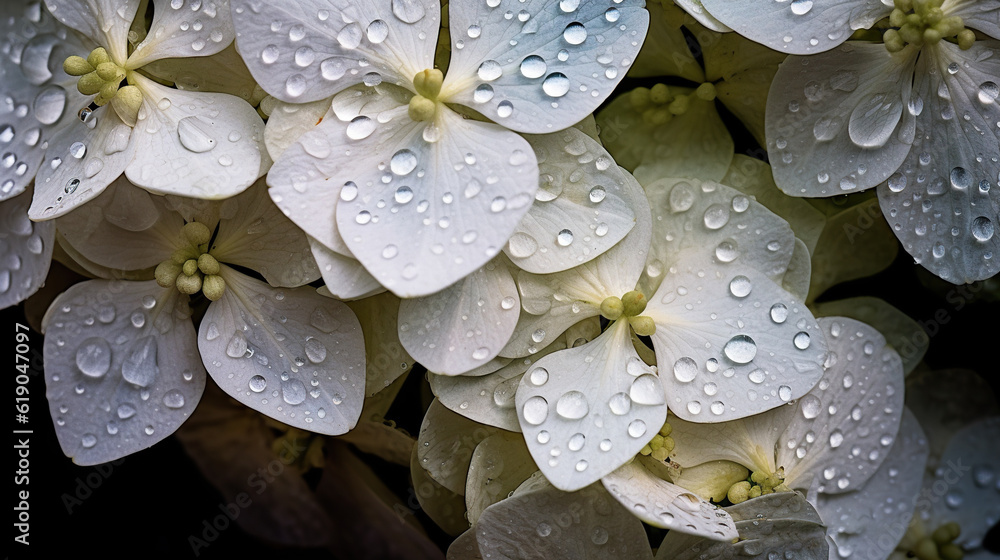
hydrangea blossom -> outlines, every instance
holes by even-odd
[[[1000,223],[1000,199],[994,186],[1000,181],[1000,105],[997,101],[1000,53],[1000,8],[981,2],[897,1],[882,44],[849,42],[821,55],[788,58],[775,76],[766,112],[767,147],[778,187],[792,195],[812,197],[842,194],[876,187],[884,216],[915,261],[952,283],[966,283],[990,277],[1000,271],[1000,237],[994,234]],[[972,27],[992,38],[977,36]]]
[[[290,425],[322,433],[344,433],[358,421],[364,389],[364,345],[357,319],[344,304],[322,297],[307,287],[288,289],[319,277],[303,235],[271,205],[262,182],[243,194],[221,203],[175,197],[153,197],[121,178],[93,202],[57,220],[61,240],[94,272],[141,271],[130,276],[150,278],[149,270],[155,266],[155,280],[92,280],[77,284],[54,301],[45,319],[46,386],[63,451],[81,465],[110,461],[149,446],[172,433],[197,405],[206,381],[206,369],[226,392],[237,400]],[[190,321],[192,300],[209,303],[197,335]],[[235,264],[261,273],[270,284],[252,278],[230,266]]]
[[[398,0],[370,6],[303,2],[288,8],[244,1],[234,5],[237,44],[262,87],[283,102],[307,103],[336,95],[321,122],[284,152],[268,175],[276,201],[292,219],[333,252],[357,258],[377,281],[401,297],[432,294],[474,271],[498,253],[528,209],[538,185],[536,160],[528,143],[512,131],[542,133],[564,130],[596,108],[624,75],[645,35],[648,17],[640,2],[486,2],[459,1],[449,4],[449,28],[453,44],[447,76],[432,66],[441,13],[438,1]],[[464,117],[470,110],[499,124]]]
[[[227,94],[188,91],[170,88],[156,81],[146,67],[151,63],[168,58],[201,57],[221,52],[234,38],[227,0],[184,1],[153,0],[153,21],[147,31],[139,0],[79,3],[51,0],[45,4],[59,22],[81,34],[64,47],[76,51],[62,62],[50,58],[22,61],[22,65],[63,62],[56,85],[47,89],[46,105],[36,105],[34,118],[45,124],[53,116],[76,115],[52,130],[36,180],[36,190],[30,213],[32,219],[49,219],[62,215],[98,195],[123,172],[134,183],[153,192],[216,199],[238,194],[256,180],[269,164],[262,142],[263,123],[252,107],[240,98]],[[74,81],[77,92],[68,95]]]

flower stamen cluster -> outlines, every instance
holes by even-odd
[[[754,471],[748,479],[733,484],[727,492],[727,497],[734,505],[760,496],[773,493],[791,491],[789,487],[784,484],[785,476],[783,467],[779,467],[775,473],[767,473],[763,471]]]
[[[645,456],[650,456],[659,461],[665,461],[676,446],[673,438],[669,436],[672,432],[672,427],[669,422],[665,422],[657,434],[640,450],[639,454]]]
[[[706,82],[700,85],[690,94],[673,93],[666,84],[657,84],[650,88],[640,87],[630,92],[629,99],[633,108],[642,113],[643,119],[659,126],[668,122],[675,116],[685,114],[688,110],[693,97],[706,101],[715,100],[716,92],[714,85]]]
[[[889,22],[893,29],[886,30],[883,40],[889,52],[896,53],[904,49],[908,43],[920,46],[937,44],[943,39],[954,39],[963,51],[971,48],[976,38],[973,31],[965,27],[962,18],[958,16],[945,16],[941,8],[944,0],[894,0],[895,8],[890,15]]]
[[[97,47],[85,59],[79,56],[70,56],[63,62],[63,69],[68,75],[79,76],[77,88],[83,95],[95,95],[93,103],[98,106],[104,106],[110,102],[123,121],[134,125],[143,99],[142,93],[138,87],[133,84],[134,80],[133,72],[114,62],[104,47]],[[122,87],[123,81],[129,84]]]
[[[650,317],[640,315],[645,311],[647,302],[645,295],[638,291],[633,290],[619,298],[615,296],[608,296],[601,304],[601,314],[611,322],[625,317],[636,333],[641,336],[650,336],[655,333],[655,324]]]
[[[414,76],[413,83],[417,94],[409,101],[408,114],[413,121],[432,121],[437,111],[438,101],[437,99],[442,87],[444,77],[442,72],[437,69],[426,69]]]
[[[209,253],[208,248],[212,233],[203,223],[191,222],[184,225],[181,231],[182,237],[190,244],[176,250],[170,258],[160,263],[155,270],[155,277],[158,284],[164,288],[175,287],[183,294],[192,295],[201,291],[210,301],[216,301],[222,297],[226,288],[225,280],[219,275],[221,267],[216,258]]]

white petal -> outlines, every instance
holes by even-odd
[[[45,0],[46,6],[53,16],[64,25],[85,35],[98,45],[106,48],[113,61],[123,65],[127,57],[128,32],[141,2],[140,0],[86,0],[82,2],[77,0]],[[78,56],[84,56],[88,53],[79,53]]]
[[[766,558],[789,557],[805,560],[827,560],[829,552],[825,528],[812,506],[800,494],[788,492],[779,492],[752,499],[725,509],[734,519],[739,535],[739,542],[713,542],[672,531],[664,539],[657,552],[656,560],[694,560],[698,558],[726,558],[741,557],[762,559]]]
[[[88,114],[86,122],[75,121],[60,130],[51,139],[42,164],[38,171],[35,182],[35,194],[30,213],[33,219],[40,220],[58,217],[99,195],[110,183],[119,177],[132,160],[136,152],[132,129],[124,123],[109,105]],[[89,110],[80,112],[87,115]]]
[[[656,294],[650,298],[645,314],[653,319],[657,329],[652,338],[671,409],[678,417],[695,422],[720,422],[756,414],[782,405],[807,393],[822,375],[826,344],[815,320],[805,305],[763,275],[748,267],[717,264],[707,258],[688,255],[671,268]]]
[[[664,179],[647,185],[647,194],[651,207],[656,209],[650,253],[640,286],[644,293],[653,294],[657,289],[666,270],[678,263],[681,254],[695,252],[721,265],[744,268],[751,267],[777,281],[784,277],[794,246],[794,234],[787,223],[760,204],[734,189],[714,182],[694,179]]]
[[[322,99],[308,103],[286,103],[276,100],[276,105],[269,116],[265,129],[264,139],[270,156],[275,160],[304,133],[311,130],[325,119],[330,108],[331,99]]]
[[[818,242],[824,226],[825,217],[807,201],[781,192],[774,183],[771,167],[763,161],[741,154],[736,154],[726,175],[720,182],[725,185],[732,187],[746,194],[789,223],[796,237],[804,242],[809,252],[813,252]]]
[[[501,560],[543,560],[559,558],[572,558],[576,560],[594,560],[612,558],[627,558],[637,560],[651,560],[652,555],[641,523],[596,484],[573,493],[560,492],[540,477],[531,479],[520,487],[513,496],[486,509],[480,517],[475,529],[483,557]]]
[[[841,316],[856,319],[875,327],[886,339],[888,345],[900,355],[905,374],[912,372],[920,363],[929,346],[929,338],[919,323],[901,311],[880,298],[863,296],[814,304],[813,309],[818,316]]]
[[[414,487],[421,490],[415,493],[420,509],[426,513],[431,519],[449,535],[457,535],[469,530],[469,523],[466,517],[465,502],[464,497],[449,490],[436,481],[421,465],[417,454],[418,446],[414,446],[412,451],[410,465],[410,474]]]
[[[915,116],[909,108],[912,70],[918,50],[912,47],[891,55],[882,44],[846,44],[827,53],[811,57],[790,57],[779,67],[768,98],[766,114],[767,148],[777,186],[789,195],[809,197],[831,196],[870,188],[888,179],[902,163],[913,140]]]
[[[337,154],[340,170],[336,177],[352,181],[356,186],[341,192],[341,201],[337,205],[337,227],[351,251],[380,283],[401,297],[414,297],[437,292],[482,266],[498,252],[531,205],[537,185],[538,170],[532,150],[523,138],[495,125],[466,119],[442,106],[434,124],[410,122],[403,108],[391,122],[376,125],[374,133],[362,140],[351,140],[352,126],[336,120],[342,131],[328,138],[328,148],[323,152]],[[420,136],[428,137],[428,127],[434,127],[441,137],[430,143]],[[315,137],[308,133],[298,144]],[[351,154],[346,163],[338,154]]]
[[[344,300],[351,300],[366,297],[386,290],[365,270],[361,263],[352,257],[347,257],[336,252],[332,251],[312,237],[308,237],[312,253],[325,283],[323,289],[327,290],[331,296]]]
[[[457,537],[449,546],[447,550],[446,560],[483,560],[476,537],[476,533],[474,529],[469,529]]]
[[[733,140],[717,112],[713,102],[692,97],[687,113],[673,117],[664,124],[658,124],[643,116],[648,109],[666,109],[667,105],[653,106],[638,110],[633,104],[628,93],[617,97],[597,114],[602,141],[620,165],[635,172],[637,178],[643,185],[665,177],[696,177],[708,180],[721,180],[733,157]],[[671,95],[689,95],[694,90],[671,87]]]
[[[863,487],[857,491],[834,495],[819,494],[815,501],[817,509],[830,531],[830,535],[840,554],[831,554],[831,558],[849,555],[851,551],[868,550],[876,557],[886,558],[906,532],[919,496],[928,454],[927,441],[915,417],[907,411],[903,415],[900,431],[885,462]]]
[[[921,497],[932,496],[936,498],[919,500],[917,508],[930,510],[929,514],[921,512],[925,519],[931,521],[927,525],[935,527],[947,522],[954,521],[961,525],[962,533],[955,543],[967,549],[980,548],[987,532],[995,525],[1000,513],[1000,503],[983,495],[994,497],[1000,465],[994,443],[1000,439],[1000,418],[992,417],[980,420],[965,427],[954,434],[933,477],[928,476],[925,480]],[[943,487],[948,489],[943,498],[932,490]]]
[[[714,540],[731,540],[737,537],[737,530],[731,517],[722,509],[674,484],[654,475],[637,459],[619,468],[602,479],[605,488],[624,506],[647,524],[683,533],[700,536]]]
[[[701,24],[710,30],[723,33],[733,30],[718,20],[704,8],[702,0],[679,0],[675,3],[683,9],[696,20]]]
[[[624,76],[639,50],[647,31],[649,16],[641,1],[630,0],[616,4],[607,0],[565,3],[554,0],[534,0],[484,8],[481,3],[459,2],[449,6],[449,25],[454,47],[442,94],[443,99],[468,106],[504,126],[521,132],[538,133],[554,132],[569,127],[597,108],[610,94]]]
[[[1000,19],[997,6],[973,0],[950,0],[942,5],[945,15],[961,17],[965,26],[979,30],[995,39],[1000,39]]]
[[[516,394],[516,411],[525,439],[536,463],[548,479],[558,488],[570,491],[583,488],[615,470],[633,457],[658,432],[666,417],[665,395],[653,368],[643,363],[632,346],[627,321],[618,321],[594,341],[549,355],[535,363],[522,378]]]
[[[195,1],[173,0],[152,0],[154,5],[153,18],[148,34],[129,56],[127,63],[127,68],[139,68],[152,61],[167,58],[201,57],[216,54],[231,44],[235,36],[228,0],[205,0]]]
[[[785,275],[782,279],[781,287],[801,301],[807,301],[810,286],[811,270],[811,257],[808,249],[803,241],[796,238],[792,257]]]
[[[413,359],[406,351],[399,340],[397,322],[399,299],[387,292],[379,295],[347,303],[360,321],[366,344],[366,396],[370,397],[387,388],[414,366]]]
[[[399,333],[402,344],[415,359],[433,372],[446,375],[459,375],[482,365],[495,357],[508,341],[517,323],[520,303],[516,286],[511,274],[513,268],[502,258],[495,259],[457,283],[433,295],[402,300],[399,314]]]
[[[143,70],[150,76],[171,82],[179,89],[193,91],[203,91],[227,93],[245,99],[252,105],[257,106],[261,98],[267,94],[259,88],[236,49],[234,42],[214,55],[205,57],[166,59],[161,59],[143,66]]]
[[[269,197],[267,188],[263,180],[258,180],[244,192],[222,203],[223,214],[218,226],[217,237],[211,249],[214,256],[223,261],[249,268],[263,275],[269,284],[276,287],[294,287],[303,285],[318,279],[320,275],[305,234],[280,212]]]
[[[172,252],[183,244],[180,233],[185,221],[178,213],[171,211],[165,199],[151,194],[133,185],[122,175],[109,185],[107,189],[89,203],[57,219],[61,243],[69,245],[91,262],[108,268],[120,270],[140,270],[154,267],[171,256]],[[215,223],[206,224],[214,228]]]
[[[623,191],[636,217],[636,224],[623,240],[595,259],[560,273],[536,275],[525,272],[519,273],[517,281],[521,297],[522,312],[513,335],[501,354],[508,357],[518,357],[532,354],[574,324],[584,319],[598,315],[601,302],[608,296],[620,297],[635,288],[647,256],[651,231],[649,207],[642,190],[633,186]]]
[[[743,466],[752,471],[775,472],[774,449],[779,437],[793,415],[793,407],[782,407],[764,413],[725,423],[691,423],[672,416],[667,419],[673,429],[671,434],[676,446],[670,457],[672,463],[679,464],[681,468],[694,467],[714,461],[730,461]]]
[[[989,278],[1000,270],[1000,162],[996,161],[1000,152],[1000,77],[1000,58],[993,54],[1000,51],[1000,41],[977,41],[969,51],[963,51],[948,42],[923,49],[915,73],[913,103],[920,102],[923,110],[917,118],[917,133],[908,157],[897,172],[877,190],[885,217],[905,248],[917,262],[945,280],[958,284]]]
[[[499,432],[486,438],[476,446],[470,464],[465,493],[469,521],[474,525],[484,510],[488,507],[504,499],[537,470],[521,436],[505,432]]]
[[[125,171],[131,181],[153,192],[211,199],[225,198],[240,193],[258,178],[261,158],[264,152],[262,119],[246,101],[228,94],[185,91],[167,88],[145,78],[138,78],[138,85],[143,90],[144,99],[133,134],[132,143],[135,147],[135,158]]]
[[[377,3],[357,3],[346,0],[309,0],[293,3],[260,3],[247,0],[233,0],[232,5],[233,19],[237,34],[237,45],[256,79],[269,94],[284,101],[300,103],[323,99],[358,83],[372,84],[384,81],[393,83],[410,82],[418,72],[433,67],[433,57],[440,20],[440,4],[435,0],[401,0]]]
[[[45,319],[46,335],[44,352],[47,396],[63,452],[81,466],[112,461],[148,447],[173,433],[197,406],[205,386],[206,375],[195,350],[195,333],[189,318],[188,298],[173,290],[164,290],[153,281],[131,282],[92,280],[73,286],[54,301]]]
[[[27,212],[32,193],[31,189],[12,199],[0,201],[0,310],[17,304],[35,293],[45,283],[52,257],[55,229],[54,223],[48,222],[36,223],[29,220]]]
[[[488,437],[499,432],[496,428],[481,425],[452,412],[435,400],[431,404],[423,419],[415,447],[419,463],[435,481],[456,494],[464,495],[467,475],[474,450],[479,443]]]
[[[785,484],[794,489],[807,489],[819,480],[819,492],[837,494],[861,488],[885,461],[896,438],[903,409],[903,373],[900,359],[894,350],[888,348],[882,335],[872,327],[852,319],[837,317],[819,319],[820,325],[826,335],[830,354],[823,377],[813,390],[797,401],[798,414],[782,435],[777,454],[777,464],[785,468]]]
[[[770,3],[763,5],[752,0],[702,0],[704,7],[714,16],[740,34],[776,50],[794,54],[813,54],[828,50],[848,39],[853,30],[870,28],[876,21],[889,15],[893,4],[877,0],[800,0],[789,3]]]
[[[210,305],[199,330],[199,347],[205,364],[213,378],[230,396],[264,414],[297,428],[330,435],[342,434],[352,428],[359,418],[364,396],[364,342],[358,320],[344,304],[319,295],[307,287],[289,290],[278,290],[224,266],[221,273],[226,282],[226,290],[222,298]]]
[[[563,271],[593,259],[615,245],[632,229],[637,220],[629,202],[642,197],[641,186],[623,169],[619,168],[600,144],[574,127],[549,135],[527,137],[539,162],[540,182],[535,202],[504,247],[505,252],[517,266],[530,272],[542,274]]]
[[[515,408],[515,395],[522,375],[538,360],[554,352],[565,349],[573,345],[577,346],[595,338],[599,333],[599,324],[594,318],[568,330],[564,337],[560,337],[531,356],[517,360],[501,359],[500,366],[484,374],[476,375],[482,368],[461,376],[447,376],[431,374],[429,378],[432,390],[441,403],[453,411],[477,422],[515,432],[521,431]]]

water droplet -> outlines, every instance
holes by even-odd
[[[563,37],[570,45],[578,45],[583,43],[586,39],[588,35],[587,31],[584,25],[578,22],[573,22],[566,27],[563,33]]]
[[[621,416],[628,413],[631,407],[631,400],[627,394],[623,393],[616,393],[609,398],[609,407],[613,414]]]
[[[530,55],[523,59],[520,65],[520,71],[523,76],[530,79],[539,78],[545,74],[547,66],[543,58],[537,55]]]
[[[266,380],[263,376],[259,375],[253,375],[249,380],[248,385],[250,390],[256,393],[263,392],[266,388],[267,384]]]
[[[95,337],[86,339],[82,342],[76,354],[76,362],[77,366],[83,374],[93,378],[98,378],[104,375],[109,371],[111,363],[111,350],[109,344],[102,338]]]
[[[548,75],[543,82],[542,87],[544,93],[551,97],[561,97],[567,94],[570,86],[570,82],[566,75],[557,72]]]
[[[119,418],[123,420],[130,418],[136,414],[136,410],[132,404],[128,403],[121,403],[118,407],[116,412]]]
[[[238,332],[233,337],[228,344],[226,350],[227,355],[232,358],[240,358],[244,357],[248,350],[248,344],[246,339],[243,334]]]
[[[420,21],[425,15],[424,5],[422,0],[392,0],[391,7],[393,14],[399,19],[405,23],[411,24]]]
[[[836,448],[843,444],[844,438],[843,434],[839,430],[835,430],[830,434],[829,439],[829,443],[832,448]]]
[[[493,81],[502,76],[502,69],[499,63],[494,60],[486,60],[479,65],[477,72],[478,78],[484,81]],[[489,91],[489,96],[492,97],[493,92],[491,87]]]
[[[305,401],[307,394],[306,386],[299,379],[291,379],[290,381],[281,381],[281,391],[283,400],[288,404],[293,405],[298,405]]]
[[[736,363],[743,364],[751,362],[755,356],[757,351],[757,347],[755,342],[750,336],[741,334],[733,337],[725,344],[723,351],[727,358]]]
[[[510,296],[506,296],[501,301],[501,308],[505,310],[512,309],[516,304],[516,299]]]
[[[393,173],[397,175],[404,176],[412,172],[415,168],[417,164],[417,159],[414,153],[408,149],[401,149],[394,154],[390,161],[390,168]]]
[[[546,523],[539,523],[536,528],[536,531],[539,536],[544,538],[550,535],[552,531],[551,526]]]
[[[629,425],[627,429],[629,436],[636,438],[642,437],[646,432],[647,429],[644,420],[637,419],[632,421]]]
[[[498,117],[503,118],[509,117],[513,112],[513,105],[509,100],[504,100],[498,104],[497,111]]]
[[[547,381],[549,377],[549,373],[546,369],[541,367],[538,367],[531,371],[529,375],[529,379],[532,384],[536,386],[540,386],[544,385]]]
[[[718,204],[712,204],[705,212],[703,219],[706,227],[711,230],[716,230],[721,228],[727,224],[730,216],[730,210],[725,206]]]
[[[386,22],[380,19],[375,19],[367,26],[366,34],[368,41],[374,44],[382,43],[387,37],[389,32],[389,28]]]
[[[163,402],[166,407],[173,409],[178,409],[183,407],[185,403],[185,399],[182,393],[175,389],[173,389],[164,394],[163,398]]]
[[[546,420],[548,413],[548,403],[542,396],[534,396],[525,401],[522,411],[523,416],[525,421],[532,425],[537,425],[541,424]]]
[[[97,443],[97,439],[96,435],[89,433],[82,435],[81,441],[81,445],[85,448],[93,448]]]
[[[793,0],[790,7],[792,12],[796,15],[804,15],[808,13],[811,9],[813,5],[813,0]]]
[[[779,386],[778,394],[779,398],[784,402],[791,400],[792,395],[792,391],[790,387],[785,385]]]
[[[600,186],[596,186],[591,189],[589,194],[589,198],[592,203],[598,203],[604,200],[606,196],[606,192],[604,188]]]
[[[479,84],[474,91],[473,98],[476,103],[484,103],[490,101],[494,95],[494,89],[488,84]]]
[[[567,444],[567,448],[572,451],[578,451],[584,447],[586,438],[583,433],[576,433],[570,437]]]
[[[559,398],[556,404],[556,412],[562,417],[567,419],[576,420],[583,418],[589,411],[589,406],[585,395],[578,391],[568,391]]]
[[[787,319],[788,315],[788,310],[786,305],[779,303],[775,303],[777,304],[772,305],[769,312],[771,318],[773,322],[780,324],[784,323]]]
[[[752,290],[752,283],[746,276],[738,275],[732,279],[729,285],[730,291],[732,295],[738,298],[743,298],[748,296]]]
[[[122,371],[122,377],[128,382],[141,387],[149,387],[159,372],[157,364],[157,346],[156,339],[150,335],[134,341],[126,351],[126,355],[121,367]]]
[[[715,253],[716,257],[720,262],[727,263],[731,262],[737,258],[739,254],[737,242],[731,239],[728,239],[721,242],[716,248]]]
[[[812,419],[818,416],[822,407],[822,403],[820,399],[811,393],[806,395],[801,399],[800,404],[803,416],[807,419]]]
[[[632,401],[639,404],[648,405],[657,405],[662,404],[665,400],[662,386],[656,376],[651,374],[644,374],[635,379],[632,384],[629,391],[629,395]]]
[[[568,246],[572,244],[574,239],[573,234],[569,229],[563,229],[558,233],[556,238],[558,245],[564,247]]]
[[[348,137],[355,140],[360,140],[366,138],[372,134],[376,127],[376,122],[372,119],[364,115],[360,115],[351,120],[347,127],[346,132]]]
[[[810,347],[810,335],[806,332],[803,331],[796,334],[793,338],[793,343],[796,348],[800,350],[804,350]]]
[[[66,92],[60,86],[49,86],[38,93],[33,102],[33,113],[36,119],[42,124],[48,125],[53,124],[61,118],[65,109],[66,103]]]
[[[181,144],[187,149],[192,152],[201,153],[212,150],[216,146],[216,141],[211,134],[212,124],[204,122],[199,116],[190,116],[182,119],[178,122],[177,134]]]
[[[304,347],[306,355],[310,362],[317,364],[323,362],[327,355],[327,349],[324,344],[317,339],[311,337],[306,339]]]
[[[679,381],[685,383],[693,381],[698,373],[698,367],[696,362],[690,357],[682,357],[676,361],[673,367],[674,376]]]

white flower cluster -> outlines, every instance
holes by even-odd
[[[905,388],[926,347],[902,335],[916,323],[876,298],[816,303],[828,287],[882,270],[896,253],[895,235],[919,264],[953,284],[989,279],[1000,271],[1000,42],[1000,4],[967,0],[676,0],[388,0],[47,0],[4,4],[0,64],[0,307],[15,306],[42,287],[53,259],[83,278],[57,295],[42,293],[46,389],[60,446],[79,465],[101,464],[138,452],[176,432],[204,469],[225,469],[221,456],[270,457],[261,440],[307,449],[289,461],[301,469],[358,469],[342,441],[410,468],[422,509],[453,537],[448,558],[596,558],[751,557],[958,560],[977,549],[997,514],[998,457],[983,443],[1000,437],[995,410],[934,433],[940,419]],[[425,369],[433,396],[416,439],[380,421],[395,400],[419,400],[400,387],[415,364]],[[949,485],[946,500],[920,500],[947,472],[930,468],[957,454],[980,470]],[[268,419],[239,424],[222,393]],[[752,157],[735,154],[734,125],[760,146]],[[305,511],[322,510],[299,476],[292,483]],[[863,217],[875,231],[863,246],[853,244]],[[667,536],[655,550],[646,535]]]

